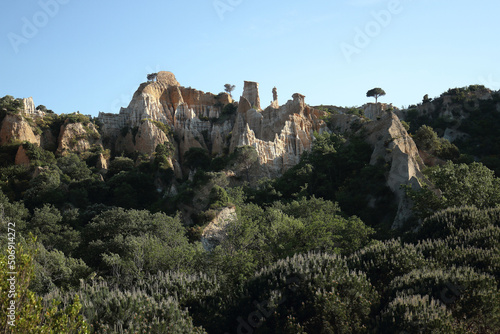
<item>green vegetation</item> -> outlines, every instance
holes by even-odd
[[[168,135],[169,141],[157,145],[154,153],[122,155],[96,144],[87,152],[62,156],[29,143],[15,143],[0,147],[0,234],[8,236],[9,228],[15,225],[16,241],[18,321],[14,332],[23,333],[400,333],[497,333],[500,323],[500,180],[487,165],[469,158],[474,153],[472,145],[477,145],[479,159],[495,163],[494,115],[499,97],[469,104],[472,97],[484,91],[479,85],[451,91],[452,100],[467,104],[469,121],[459,124],[469,135],[454,145],[440,137],[445,128],[457,121],[421,114],[417,107],[407,113],[408,127],[420,149],[442,160],[424,171],[423,189],[405,188],[413,204],[413,216],[400,231],[389,229],[397,212],[396,201],[386,182],[390,164],[383,160],[370,165],[373,148],[366,143],[363,131],[342,134],[328,133],[316,134],[312,149],[302,155],[299,162],[276,179],[259,179],[258,153],[253,146],[238,146],[234,152],[212,157],[206,148],[190,148],[179,160],[184,177],[179,174],[174,136],[164,123],[152,122]],[[95,121],[79,114],[49,115],[29,121],[43,132],[50,131],[53,135],[66,123],[81,122],[91,137]],[[1,290],[8,291],[8,259],[13,250],[9,237],[0,239]],[[0,111],[5,114],[19,112],[20,101],[6,96],[0,100]],[[2,330],[6,332],[8,294],[1,294]],[[16,166],[13,161],[21,144],[31,163]],[[217,238],[211,239],[202,233],[209,223],[220,221],[219,230],[210,225]],[[237,107],[226,104],[220,119],[233,118]],[[100,154],[109,160],[107,171],[95,168]],[[425,100],[439,108],[445,97]],[[200,134],[209,148],[209,130]],[[138,128],[125,127],[122,132],[137,134]],[[358,108],[345,111],[363,117]],[[222,216],[234,209],[235,215]]]
[[[453,144],[452,144],[447,140],[443,138],[439,138],[436,132],[430,127],[426,125],[422,125],[416,132],[413,138],[418,148],[445,160],[457,161],[460,156],[459,149]]]
[[[378,98],[381,96],[385,96],[386,94],[386,93],[383,89],[379,88],[374,88],[370,90],[366,93],[367,98],[368,97],[374,97],[376,101],[377,104],[378,102]]]

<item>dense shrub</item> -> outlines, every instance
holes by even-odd
[[[173,296],[163,295],[156,299],[140,289],[128,290],[123,291],[109,286],[104,282],[96,282],[89,284],[84,284],[77,292],[81,297],[83,308],[83,314],[90,326],[91,333],[163,333],[206,333],[202,328],[194,326],[187,310],[183,309]],[[72,298],[74,292],[63,295],[65,299]],[[52,294],[47,298],[53,298]]]
[[[229,321],[227,330],[232,332],[245,330],[249,333],[254,327],[255,333],[359,333],[367,332],[370,321],[369,315],[374,304],[377,304],[378,296],[364,274],[349,270],[344,260],[338,256],[318,253],[310,253],[281,260],[261,270],[245,284],[243,294],[228,316]]]
[[[383,291],[392,280],[413,270],[422,268],[428,264],[422,253],[413,245],[409,244],[404,244],[399,240],[394,239],[383,242],[378,242],[372,245],[366,247],[356,252],[348,258],[349,267],[355,270],[359,270],[366,273],[373,285],[377,287],[378,291]]]
[[[377,330],[380,333],[416,333],[429,334],[446,333],[450,334],[467,333],[462,325],[455,319],[450,311],[439,301],[426,295],[422,296],[418,295],[403,295],[392,300],[386,308],[381,314]]]
[[[469,267],[450,267],[452,268],[428,269],[417,269],[409,273],[396,278],[390,283],[389,288],[391,294],[394,298],[406,295],[428,295],[434,299],[439,300],[446,305],[456,319],[466,319],[465,321],[468,326],[472,326],[475,331],[486,332],[493,332],[500,327],[500,292],[498,289],[496,280],[490,275],[478,273]]]

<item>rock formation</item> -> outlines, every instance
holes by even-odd
[[[24,98],[22,99],[23,107],[23,114],[30,117],[44,117],[45,113],[42,111],[36,109],[32,97],[28,97],[30,98]]]
[[[40,145],[40,136],[36,135],[30,125],[25,119],[22,115],[7,114],[2,122],[0,130],[0,145],[3,145],[18,141],[19,142],[27,141],[35,144]]]
[[[127,108],[122,108],[119,114],[99,114],[104,137],[116,138],[114,150],[151,154],[157,144],[171,139],[164,136],[152,126],[145,128],[145,119],[160,122],[171,128],[177,139],[176,160],[182,162],[184,153],[192,147],[199,147],[209,150],[212,155],[220,155],[228,145],[231,153],[237,146],[246,145],[254,146],[259,154],[260,172],[267,176],[277,176],[298,162],[302,153],[311,148],[314,131],[323,132],[327,125],[319,118],[324,114],[305,105],[303,94],[294,94],[293,99],[280,108],[277,104],[277,100],[263,112],[260,107],[258,83],[246,81],[236,115],[221,118],[222,107],[233,102],[229,94],[223,93],[216,95],[181,86],[171,72],[159,72],[157,82],[142,83]],[[123,129],[139,127],[135,138],[129,130],[125,136],[120,135]]]
[[[25,149],[24,149],[23,145],[20,145],[16,154],[15,159],[15,164],[18,165],[29,166],[30,164],[30,160]]]
[[[385,112],[385,115],[380,118],[380,120],[369,122],[364,125],[363,130],[367,132],[367,140],[374,148],[370,163],[375,165],[379,159],[390,165],[390,170],[386,178],[388,186],[396,196],[399,204],[397,216],[393,224],[394,228],[400,227],[403,222],[411,215],[410,206],[405,197],[404,190],[400,188],[402,184],[408,185],[410,184],[417,189],[421,186],[419,180],[424,178],[421,172],[423,164],[416,146],[414,142],[405,129],[397,116],[391,112]]]
[[[234,206],[230,207],[225,207],[218,211],[215,218],[211,221],[208,224],[203,230],[201,240],[203,247],[207,250],[212,250],[219,244],[223,241],[226,236],[226,229],[229,224],[237,219],[236,211]]]
[[[69,152],[83,152],[90,149],[92,145],[102,145],[100,138],[100,136],[95,127],[92,123],[85,124],[81,123],[72,123],[67,120],[61,127],[58,143],[57,153],[63,155]]]
[[[386,111],[394,110],[398,109],[391,104],[381,103],[368,103],[362,106],[363,112],[365,117],[369,118],[371,120],[375,120],[379,117],[382,117]]]
[[[243,97],[247,99],[252,107],[258,110],[260,110],[261,109],[260,104],[260,100],[258,86],[259,86],[257,82],[255,82],[245,81],[244,84]]]
[[[254,146],[258,153],[260,169],[257,174],[269,177],[275,177],[280,175],[289,168],[299,162],[301,154],[306,150],[311,149],[315,131],[319,133],[327,130],[326,125],[320,118],[325,114],[304,104],[304,95],[294,94],[293,99],[277,110],[270,106],[261,112],[249,107],[250,103],[245,97],[241,98],[233,131],[230,148],[231,153],[238,146],[247,145]]]

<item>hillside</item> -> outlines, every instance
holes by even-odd
[[[17,259],[25,281],[18,283],[19,294],[45,310],[49,300],[60,300],[65,308],[75,310],[71,316],[31,317],[37,308],[17,309],[29,321],[23,329],[30,331],[44,323],[73,322],[90,332],[215,333],[227,332],[284,333],[380,333],[413,332],[494,333],[500,326],[500,187],[499,132],[500,94],[478,85],[454,89],[405,109],[379,103],[350,108],[306,105],[306,97],[297,93],[281,106],[275,89],[271,105],[261,108],[258,83],[246,81],[238,103],[227,93],[213,94],[182,86],[171,72],[158,72],[156,79],[140,84],[128,106],[116,114],[101,113],[95,118],[77,113],[56,114],[29,98],[17,99],[7,95],[0,99],[0,209],[3,233],[15,225]],[[8,272],[5,251],[2,259],[3,275]],[[8,248],[8,240],[1,239],[3,249]]]

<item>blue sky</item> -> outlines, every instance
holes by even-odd
[[[277,86],[279,100],[282,105],[296,92],[306,95],[306,102],[312,105],[331,104],[342,106],[361,105],[372,100],[365,96],[366,91],[374,87],[382,87],[388,94],[379,101],[390,102],[399,107],[420,102],[423,95],[437,96],[449,88],[481,83],[495,90],[500,89],[500,52],[498,15],[500,8],[499,0],[455,1],[429,0],[337,0],[333,1],[211,0],[178,1],[166,0],[122,1],[29,0],[4,2],[0,16],[0,96],[33,97],[36,105],[42,104],[58,113],[79,112],[96,116],[98,112],[118,112],[120,106],[127,106],[133,93],[149,73],[161,70],[173,71],[181,85],[215,93],[221,92],[225,83],[237,85],[233,96],[241,95],[244,80],[259,82],[262,105],[266,106],[272,99],[272,87]]]

